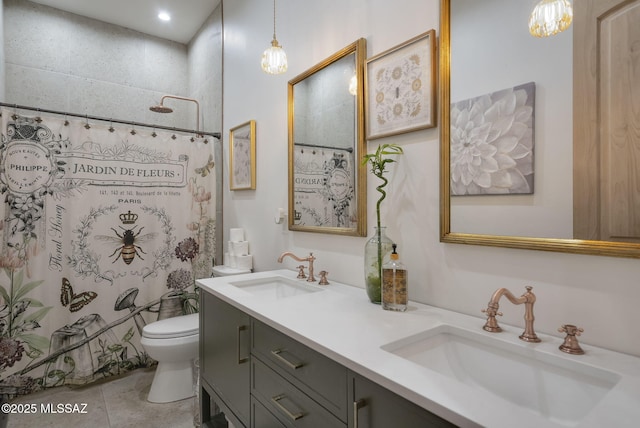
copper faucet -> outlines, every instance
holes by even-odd
[[[498,312],[499,306],[499,301],[502,296],[506,296],[509,301],[516,305],[525,304],[525,331],[519,337],[521,340],[529,342],[541,342],[534,331],[533,322],[534,324],[533,306],[536,300],[536,296],[531,292],[532,286],[526,286],[526,291],[521,297],[517,298],[506,288],[501,288],[495,291],[490,300],[487,308],[481,311],[487,314],[487,320],[482,329],[491,332],[498,332],[502,331],[495,318],[497,315],[502,316],[502,313]]]
[[[285,257],[289,256],[295,260],[300,262],[305,261],[309,262],[308,272],[309,271],[307,282],[315,282],[316,280],[314,276],[314,270],[313,263],[316,258],[315,258],[311,252],[307,258],[301,258],[295,255],[291,252],[284,252],[277,259],[278,263],[282,263]]]

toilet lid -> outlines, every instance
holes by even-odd
[[[228,276],[242,274],[251,273],[251,269],[243,269],[233,268],[223,265],[219,265],[212,268],[212,276],[217,277],[224,276]]]
[[[198,334],[199,326],[199,316],[197,313],[188,315],[174,317],[150,323],[144,326],[142,336],[149,338],[172,338],[181,337]]]

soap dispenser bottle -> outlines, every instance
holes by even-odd
[[[397,244],[392,245],[393,250],[390,257],[390,260],[383,265],[382,274],[382,306],[384,310],[401,311],[407,310],[407,295],[408,273],[401,261],[397,252]]]

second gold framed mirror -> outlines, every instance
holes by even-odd
[[[288,86],[289,200],[289,230],[359,236],[366,236],[366,169],[359,160],[366,150],[364,132],[364,102],[363,81],[366,41],[362,37],[289,81]]]

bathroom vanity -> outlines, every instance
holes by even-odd
[[[526,343],[517,339],[521,329],[503,325],[503,333],[489,333],[482,330],[483,320],[411,302],[407,313],[388,312],[370,303],[362,289],[333,282],[325,288],[296,279],[293,271],[281,270],[201,280],[200,351],[200,380],[203,426],[225,426],[224,416],[236,427],[401,427],[490,426],[494,427],[633,426],[640,418],[640,359],[584,345],[586,356],[566,355],[558,350],[563,338],[541,335],[542,343]]]
[[[272,427],[276,426],[335,427],[359,426],[355,420],[360,420],[360,426],[377,427],[401,426],[405,427],[418,426],[444,427],[453,425],[363,377],[260,321],[209,293],[202,293],[202,326],[201,383],[206,395],[212,396],[236,427]],[[210,409],[206,420],[212,417]]]

